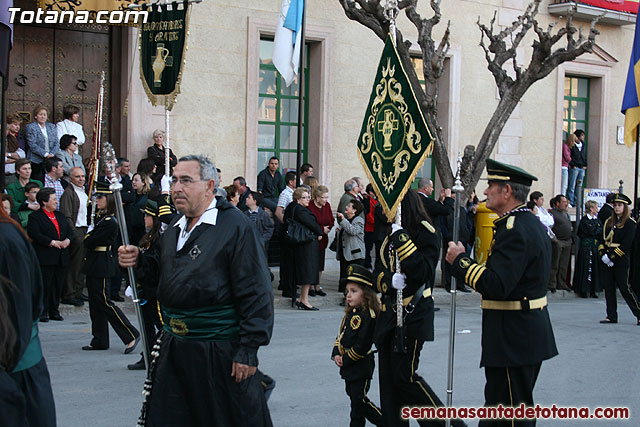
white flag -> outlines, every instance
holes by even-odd
[[[302,16],[304,4],[303,0],[282,0],[281,10],[278,19],[278,23],[275,35],[272,61],[275,66],[284,79],[287,87],[293,82],[298,73],[300,56],[301,32]]]

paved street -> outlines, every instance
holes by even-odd
[[[549,307],[560,353],[557,357],[543,364],[535,392],[535,400],[542,405],[608,406],[630,406],[632,419],[628,421],[604,421],[581,423],[577,421],[539,421],[538,425],[571,426],[581,424],[604,426],[638,426],[640,417],[640,370],[638,360],[640,352],[640,330],[629,310],[623,304],[619,305],[620,323],[616,325],[601,325],[597,322],[604,317],[604,299],[578,299],[569,294],[563,295],[559,292],[553,296]],[[333,290],[323,300],[318,312],[303,312],[287,308],[287,300],[278,299],[276,305],[276,322],[272,342],[259,353],[261,369],[277,380],[277,386],[269,402],[274,426],[339,426],[348,424],[349,405],[338,370],[329,357],[343,309],[337,306],[339,295]],[[65,321],[40,324],[44,352],[51,374],[59,426],[134,426],[139,413],[144,375],[142,371],[127,371],[126,364],[135,362],[140,355],[122,355],[123,346],[112,331],[111,347],[108,351],[88,352],[79,349],[90,341],[88,314],[79,311],[66,313]],[[454,398],[455,405],[481,406],[484,380],[483,371],[478,368],[480,352],[480,319],[479,298],[478,294],[463,294],[458,298]],[[445,400],[449,313],[449,296],[441,289],[436,289],[436,304],[443,309],[436,314],[436,341],[425,345],[419,371],[438,393],[441,399]],[[377,378],[369,395],[378,404]]]

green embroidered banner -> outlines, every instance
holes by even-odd
[[[433,137],[419,107],[419,105],[392,39],[388,35],[380,62],[358,142],[358,154],[362,165],[373,186],[384,211],[390,221],[394,219],[397,209],[424,161],[433,151]]]
[[[148,22],[142,24],[140,34],[140,51],[141,77],[144,89],[151,103],[155,106],[161,101],[165,101],[167,108],[171,109],[180,90],[180,85],[184,55],[186,48],[186,37],[188,22],[188,1],[170,3],[169,5],[157,4],[143,7],[143,10],[149,10]]]

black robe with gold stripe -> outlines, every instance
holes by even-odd
[[[383,294],[383,309],[377,321],[374,341],[379,349],[383,344],[389,333],[393,334],[397,323],[396,313],[393,309],[396,299],[396,291],[391,285],[392,277],[396,270],[396,252],[400,262],[401,272],[406,275],[406,286],[402,292],[406,304],[421,286],[425,284],[425,289],[430,290],[430,281],[437,262],[439,252],[435,230],[428,222],[423,221],[423,225],[414,236],[410,236],[404,229],[397,231],[385,239],[380,250],[381,263],[377,263],[379,268],[374,272],[374,288]],[[421,341],[433,341],[434,337],[433,324],[434,315],[433,306],[433,300],[430,296],[421,298],[414,310],[406,315],[405,320],[407,336],[415,338]]]
[[[335,341],[332,353],[332,358],[338,355],[342,356],[343,365],[340,369],[340,374],[343,379],[349,381],[360,379],[371,379],[373,374],[374,366],[374,356],[370,351],[372,346],[375,323],[375,313],[368,309],[354,308],[345,313],[341,323],[339,334]]]
[[[551,258],[551,244],[544,228],[538,219],[527,210],[519,210],[510,213],[494,221],[494,237],[486,264],[479,264],[472,260],[465,254],[460,254],[452,265],[453,275],[482,294],[483,300],[502,301],[518,301],[535,300],[546,296],[550,274]],[[482,324],[482,349],[481,366],[496,367],[510,367],[537,364],[558,354],[551,324],[546,306],[541,308],[528,310],[505,310],[483,309]]]

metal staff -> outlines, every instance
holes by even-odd
[[[96,204],[95,189],[98,179],[99,173],[100,155],[101,149],[100,144],[102,124],[105,72],[103,71],[101,75],[101,83],[96,105],[95,121],[94,126],[94,131],[92,145],[92,152],[89,169],[89,174],[87,177],[89,184],[89,194],[91,202],[91,209],[90,224],[92,228],[95,224]]]
[[[165,176],[170,176],[170,140],[169,142],[170,128],[169,111],[167,107],[169,100],[168,102],[169,97],[167,96],[165,99],[165,127],[166,131],[165,140]]]
[[[114,195],[116,208],[116,215],[119,225],[120,234],[122,239],[123,245],[129,246],[129,239],[127,233],[126,221],[123,206],[121,195],[122,185],[118,180],[114,173],[113,162],[107,158],[106,161],[110,176],[111,183],[110,188]],[[146,368],[149,369],[149,357],[147,343],[147,339],[144,326],[144,322],[140,306],[133,267],[127,267],[128,276],[133,295],[133,300],[136,313],[140,328],[140,332],[143,348],[143,356]],[[111,145],[105,141],[105,149],[110,153],[110,157],[115,161],[115,154]]]
[[[399,288],[396,292],[396,312],[397,318],[395,344],[396,350],[400,351],[404,351],[403,315],[403,290]],[[384,15],[389,21],[389,31],[394,44],[396,44],[396,28],[395,21],[399,13],[398,2],[397,0],[387,0],[387,1],[384,7]],[[397,209],[395,220],[395,224],[401,226],[401,202]],[[401,274],[401,268],[399,258],[396,252],[396,272]]]
[[[454,353],[455,335],[456,296],[457,282],[456,277],[452,275],[451,282],[451,300],[450,323],[449,349],[448,356],[447,394],[446,407],[452,407],[453,383]],[[456,195],[454,207],[454,215],[452,237],[454,243],[457,244],[459,236],[459,225],[461,201],[461,195],[464,190],[460,177],[462,159],[459,155],[457,162],[457,170],[455,184],[452,190]],[[446,427],[450,427],[451,423],[451,419],[447,418],[446,423]]]

